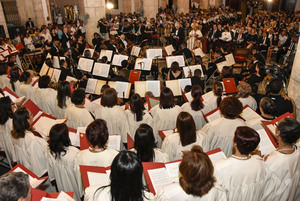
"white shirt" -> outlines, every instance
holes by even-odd
[[[55,115],[55,109],[54,109],[56,106],[56,99],[57,93],[54,89],[50,88],[37,88],[35,91],[36,97],[36,101],[35,103],[39,106],[41,110],[49,114],[51,114]]]
[[[6,87],[10,86],[10,79],[9,79],[7,74],[3,74],[5,75],[0,75],[0,88],[2,88],[2,89]]]
[[[12,161],[17,161],[18,158],[17,157],[15,151],[14,144],[13,144],[11,132],[13,127],[12,124],[12,120],[10,117],[4,125],[1,125],[0,123],[0,146],[4,149],[7,156]]]
[[[73,104],[72,104],[68,106],[65,112],[65,118],[67,118],[67,122],[66,123],[68,126],[69,127],[77,129],[79,127],[87,127],[90,123],[94,121],[94,120],[91,115],[86,108],[80,108],[76,106]]]
[[[196,111],[194,111],[191,107],[191,103],[187,102],[188,103],[183,104],[181,107],[183,111],[187,112],[192,115],[193,118],[196,126],[196,130],[200,130],[206,123],[206,122],[203,115],[202,110]]]
[[[243,107],[247,105],[251,107],[255,112],[257,108],[257,104],[256,100],[251,96],[246,97],[248,98],[242,98],[240,97],[239,99],[241,102],[243,106]]]

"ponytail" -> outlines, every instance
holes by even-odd
[[[204,106],[202,101],[201,98],[202,94],[202,90],[200,86],[196,85],[192,87],[191,94],[193,98],[192,103],[191,101],[191,106],[192,110],[197,111],[202,110]]]
[[[213,89],[214,95],[218,97],[217,100],[217,106],[218,108],[222,100],[223,89],[223,85],[219,82],[218,81],[213,84]]]

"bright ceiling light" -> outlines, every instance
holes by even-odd
[[[273,0],[267,0],[267,2],[271,3]]]
[[[110,2],[108,2],[106,6],[107,6],[107,9],[113,9],[114,7],[114,5]]]

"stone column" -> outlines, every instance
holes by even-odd
[[[9,37],[7,26],[6,20],[4,14],[2,5],[0,2],[0,26],[1,24],[4,28],[4,32],[5,30],[6,37]]]
[[[178,12],[181,13],[189,13],[189,0],[177,0],[177,4]]]
[[[159,0],[159,7],[162,7],[160,8],[165,9],[168,3],[168,1],[166,0]]]
[[[158,0],[144,0],[143,3],[143,7],[144,17],[147,17],[148,19],[153,18],[155,17],[158,11],[159,5],[159,4]]]
[[[98,20],[104,17],[105,17],[106,10],[105,9],[105,0],[81,0],[83,1],[84,11],[84,15],[89,15],[88,21],[86,25],[85,24],[86,32],[86,38],[88,43],[92,45],[92,41],[94,32],[99,32],[99,28],[98,30],[97,25]]]
[[[46,17],[44,16],[44,12],[43,7],[42,0],[25,0],[27,1],[21,0],[17,0],[16,2],[20,19],[21,24],[24,25],[28,18],[32,18],[32,19],[35,24],[35,26],[39,27],[42,25],[46,24]]]
[[[209,7],[209,0],[200,0],[200,8],[203,9],[208,9]]]

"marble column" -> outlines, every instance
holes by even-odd
[[[92,44],[93,35],[95,32],[99,32],[99,30],[97,27],[98,20],[104,17],[105,17],[106,12],[105,5],[105,0],[82,0],[83,2],[84,11],[84,15],[88,15],[89,16],[86,26],[85,24],[86,32],[86,38],[88,43],[91,44]]]
[[[183,14],[189,13],[189,0],[177,0],[177,4],[178,12],[181,13],[185,13]]]
[[[208,9],[209,7],[209,0],[200,0],[200,8],[203,9]]]
[[[153,18],[155,17],[158,11],[159,5],[159,0],[144,0],[143,3],[143,7],[144,17],[147,17],[148,19]]]
[[[4,28],[4,32],[5,30],[6,37],[9,37],[7,26],[6,20],[4,14],[2,5],[0,2],[0,26],[1,24]]]

